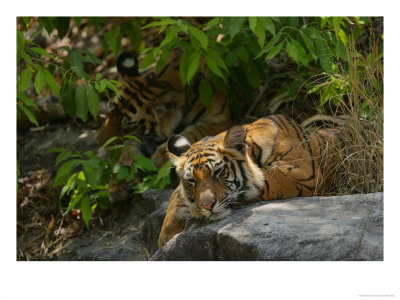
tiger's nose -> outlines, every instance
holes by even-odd
[[[211,211],[214,206],[216,201],[214,199],[212,202],[211,200],[208,204],[204,205],[201,205],[201,207]]]

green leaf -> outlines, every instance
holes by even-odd
[[[328,49],[328,45],[324,37],[320,35],[317,35],[315,40],[316,48],[317,55],[320,61],[320,64],[324,71],[330,74],[333,72],[332,66],[333,60],[332,55]]]
[[[196,27],[190,26],[189,29],[190,34],[194,36],[199,42],[203,49],[205,50],[207,49],[208,41],[208,36],[203,32],[197,28]]]
[[[229,71],[224,61],[220,56],[214,49],[210,48],[208,48],[207,53],[217,64],[218,66],[219,67],[225,70],[229,73]]]
[[[168,18],[160,21],[152,22],[142,27],[141,29],[145,29],[151,27],[155,27],[169,25],[176,24],[177,22],[176,20]]]
[[[73,172],[74,168],[78,166],[81,162],[82,161],[78,159],[74,159],[69,161],[68,161],[61,166],[58,171],[54,180],[54,182],[53,186],[57,186],[64,183],[70,177],[72,172]]]
[[[287,26],[285,26],[280,29],[280,30],[276,35],[272,37],[262,51],[256,58],[257,58],[263,54],[269,52],[279,40]]]
[[[26,68],[21,72],[20,77],[20,78],[17,85],[18,91],[25,91],[29,86],[33,75],[32,71],[28,68]]]
[[[253,30],[253,33],[257,24],[257,17],[249,17],[248,19],[250,28],[252,32]]]
[[[192,79],[198,68],[200,60],[200,54],[199,52],[195,52],[191,55],[190,62],[191,60],[187,73],[187,78],[186,83],[187,81],[190,85]]]
[[[57,50],[61,49],[69,53],[71,52],[71,51],[70,47],[66,46],[60,46],[60,47],[53,49],[55,50]]]
[[[117,136],[113,136],[115,137],[112,137],[105,142],[105,143],[100,147],[105,148],[115,141],[116,140],[121,138]]]
[[[304,41],[307,48],[315,60],[317,57],[315,53],[315,48],[313,42],[303,30],[299,30],[300,33]]]
[[[141,144],[142,143],[139,138],[135,137],[137,136],[129,135],[124,135],[123,138],[130,139],[134,140]]]
[[[76,51],[72,51],[70,55],[71,66],[73,71],[79,78],[83,76],[82,75],[81,71],[83,70],[83,66],[82,61],[80,56]]]
[[[80,85],[76,88],[75,93],[75,100],[76,112],[78,117],[85,122],[86,122],[88,113],[88,102],[84,86]]]
[[[52,58],[52,55],[44,49],[39,47],[33,47],[29,48],[29,49],[45,57]]]
[[[72,80],[67,81],[69,82],[64,83],[61,93],[61,101],[64,106],[66,111],[68,115],[75,119],[76,115],[76,107],[74,98],[75,96],[75,82]]]
[[[67,33],[69,29],[70,23],[70,18],[68,17],[56,17],[54,20],[54,25],[56,28],[58,32],[58,35],[61,41],[64,38]]]
[[[190,60],[189,59],[192,53],[190,52],[184,52],[184,53],[181,57],[179,69],[179,71],[182,83],[184,86],[187,82],[187,72],[190,64]]]
[[[82,17],[73,17],[73,20],[77,28],[78,27],[79,28],[81,23]]]
[[[64,161],[73,155],[71,151],[67,151],[63,152],[59,153],[59,154],[56,159],[55,165],[57,166],[60,162]]]
[[[156,66],[156,70],[160,70],[165,64],[169,56],[170,52],[168,49],[163,49],[162,53],[161,53],[159,61],[158,61]]]
[[[17,30],[17,62],[18,64],[21,58],[25,52],[24,53],[25,43],[25,39],[23,33],[22,34],[21,30]]]
[[[202,78],[199,85],[199,91],[200,97],[204,106],[209,110],[211,110],[211,100],[213,95],[213,91],[212,88],[206,79]]]
[[[260,17],[259,20],[261,20],[262,23],[265,29],[266,29],[274,36],[276,33],[274,24],[271,17]]]
[[[39,24],[44,26],[49,35],[51,35],[52,31],[53,31],[54,27],[53,23],[54,17],[39,17],[38,20]]]
[[[60,200],[64,195],[67,195],[73,190],[74,186],[70,185],[65,185],[61,190],[59,197]]]
[[[86,192],[82,197],[81,201],[80,208],[82,215],[82,217],[85,223],[87,228],[89,227],[89,222],[91,218],[92,214],[92,212],[90,200]]]
[[[43,73],[39,70],[38,71],[35,76],[35,79],[34,84],[35,90],[38,96],[40,96],[42,90],[45,85],[45,77]]]
[[[146,171],[156,171],[157,169],[155,165],[152,160],[148,158],[141,155],[133,154],[130,155],[135,159],[135,161],[136,163],[139,168],[141,168]]]
[[[95,168],[94,169],[93,164],[87,161],[83,161],[82,164],[83,172],[84,172],[87,179],[87,181],[92,188],[95,186],[96,186],[97,180],[97,172]]]
[[[154,48],[151,52],[147,54],[145,58],[143,60],[140,67],[140,70],[142,70],[148,67],[154,63],[159,50],[159,48]]]
[[[89,51],[88,51],[84,49],[80,49],[77,51],[81,52],[87,56],[93,63],[101,65],[104,62],[100,59],[95,55]]]
[[[230,25],[229,30],[231,38],[231,42],[233,40],[235,36],[240,30],[244,21],[245,21],[245,17],[231,17],[230,20]]]
[[[94,118],[96,122],[97,119],[97,115],[99,110],[99,97],[96,91],[92,85],[90,84],[88,84],[86,91],[87,95],[88,107],[91,114]]]
[[[30,99],[22,92],[18,91],[17,94],[17,98],[21,100],[24,106],[36,108],[36,109],[38,108],[36,104]]]
[[[236,47],[236,52],[238,56],[242,61],[247,62],[248,60],[249,54],[247,49],[244,45],[240,45],[237,49]]]
[[[49,153],[54,153],[68,151],[68,149],[61,147],[56,147],[58,148],[53,148],[48,150],[45,152],[46,154]]]
[[[52,74],[46,69],[43,68],[39,66],[36,67],[43,73],[46,82],[57,96],[60,96],[60,89]]]
[[[29,17],[20,17],[20,20],[21,24],[24,28],[26,31],[28,28],[28,26],[31,18]]]
[[[216,63],[210,56],[206,55],[205,58],[207,66],[209,67],[212,72],[226,81],[226,80],[222,73],[220,69],[217,65]]]
[[[33,112],[27,107],[23,105],[19,105],[19,106],[22,110],[29,120],[31,122],[37,126],[39,126],[39,125]]]
[[[165,38],[163,40],[160,45],[160,47],[164,47],[162,46],[173,44],[174,40],[177,39],[179,30],[180,29],[176,26],[175,26],[167,29]]]
[[[334,30],[336,35],[338,36],[341,29],[341,27],[342,17],[332,17],[332,22]]]
[[[260,21],[257,21],[256,25],[254,29],[255,30],[252,30],[257,37],[259,45],[260,45],[261,49],[263,48],[265,40],[265,29]]]
[[[303,48],[299,42],[293,39],[290,40],[292,41],[287,41],[286,44],[286,49],[290,57],[291,57],[298,63],[300,63],[306,66],[308,65],[308,62],[304,48]]]
[[[246,77],[252,87],[257,88],[259,87],[260,79],[258,71],[256,66],[253,62],[249,62],[247,65],[246,72],[247,70],[247,75]]]
[[[233,66],[235,63],[237,59],[237,56],[236,51],[232,50],[226,55],[225,60],[225,61],[228,66]]]
[[[210,28],[215,26],[219,24],[220,22],[220,17],[216,17],[214,18],[207,23],[206,23],[205,27],[210,27]]]
[[[110,90],[112,90],[119,98],[120,92],[116,86],[115,81],[111,80],[106,82],[106,87]]]
[[[101,81],[95,84],[95,86],[96,90],[100,93],[103,93],[105,91],[107,83],[107,79],[102,79]]]
[[[266,57],[266,61],[267,60],[273,59],[276,55],[280,53],[283,47],[284,43],[285,42],[282,42],[280,43],[271,49],[271,50]]]
[[[129,175],[129,168],[127,166],[121,165],[116,165],[119,167],[115,170],[117,174],[117,175],[116,179],[120,181],[126,179]]]
[[[74,194],[72,196],[67,209],[65,213],[63,214],[64,216],[68,214],[72,209],[76,208],[76,207],[81,201],[85,194],[87,197],[87,192],[85,191],[81,191],[80,193],[74,192]]]

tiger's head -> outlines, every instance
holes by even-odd
[[[264,177],[262,171],[254,162],[248,154],[248,146],[246,142],[246,128],[239,126],[235,126],[226,132],[214,137],[207,137],[191,145],[185,137],[178,135],[172,135],[167,142],[167,148],[169,156],[175,168],[176,173],[180,179],[180,184],[184,193],[183,201],[193,218],[205,218],[209,220],[215,220],[223,218],[230,213],[232,204],[238,201],[257,198],[264,183]]]
[[[122,53],[118,58],[117,63],[117,67],[122,85],[119,89],[120,95],[113,98],[109,103],[107,118],[97,135],[97,141],[101,146],[110,138],[114,136],[122,136],[128,134],[134,135],[140,138],[151,137],[152,140],[160,142],[165,141],[177,126],[182,117],[182,113],[181,109],[185,101],[184,93],[177,88],[178,83],[170,83],[162,77],[169,72],[161,70],[158,72],[148,71],[143,73],[139,73],[137,57],[131,53]],[[174,81],[175,77],[169,76],[169,80]],[[170,68],[168,65],[164,68]]]

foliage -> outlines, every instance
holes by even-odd
[[[80,27],[82,17],[37,17],[39,25],[29,39],[25,38],[23,30],[17,29],[17,64],[18,68],[17,101],[17,116],[21,118],[21,111],[33,123],[38,126],[34,111],[37,106],[30,98],[27,91],[33,82],[34,91],[37,96],[43,96],[50,91],[59,97],[60,104],[64,106],[68,115],[74,119],[79,118],[86,123],[89,112],[96,121],[99,109],[99,98],[103,93],[110,99],[110,92],[118,93],[118,81],[104,79],[99,72],[94,78],[84,71],[84,64],[101,65],[102,61],[92,53],[84,49],[71,49],[66,46],[62,46],[50,52],[31,41],[43,28],[50,34],[57,29],[59,39],[61,40],[73,26]],[[111,49],[114,55],[118,55],[121,47],[121,40],[124,35],[130,36],[133,46],[140,50],[143,44],[139,28],[135,22],[122,22],[108,32],[103,42],[103,46],[107,53]],[[104,23],[107,18],[97,18],[93,17],[87,19],[90,26],[98,27]],[[31,18],[27,17],[20,17],[21,26],[26,30]]]
[[[124,166],[117,163],[119,157],[123,148],[129,141],[137,138],[130,136],[124,136],[125,141],[121,144],[115,145],[110,145],[118,138],[114,137],[105,143],[103,147],[107,147],[109,151],[109,159],[95,155],[90,151],[82,153],[74,152],[64,148],[54,148],[48,151],[48,153],[58,153],[56,160],[56,166],[60,165],[54,180],[54,186],[58,186],[63,185],[59,198],[59,206],[62,211],[61,200],[64,196],[69,198],[69,204],[64,214],[65,215],[75,208],[81,211],[83,220],[87,226],[94,210],[98,207],[103,210],[112,207],[108,200],[107,188],[111,179],[115,182],[124,180],[129,181],[140,174],[142,178],[142,182],[134,187],[134,193],[141,193],[151,188],[157,188],[162,189],[168,187],[170,183],[169,178],[169,172],[172,164],[168,161],[159,171],[151,160],[141,155],[132,155],[135,161],[130,167]]]
[[[165,32],[165,38],[158,47],[150,47],[143,50],[147,55],[142,64],[142,68],[148,67],[160,55],[156,68],[161,68],[170,50],[176,47],[183,49],[184,53],[181,59],[180,72],[182,82],[189,85],[196,81],[196,76],[201,78],[198,87],[201,98],[206,107],[210,109],[213,91],[217,89],[228,93],[233,114],[237,117],[240,113],[240,104],[237,95],[243,95],[250,99],[254,99],[254,90],[258,89],[262,81],[265,85],[272,79],[267,77],[268,62],[280,55],[288,55],[297,66],[297,71],[308,76],[317,68],[317,73],[325,74],[327,79],[321,100],[321,105],[342,91],[347,82],[344,78],[336,78],[335,74],[342,62],[348,59],[346,50],[349,46],[349,35],[355,39],[359,36],[363,25],[369,22],[368,18],[329,17],[315,18],[281,17],[215,17],[199,28],[182,19],[162,18],[158,21],[152,22],[144,27],[159,27],[159,34]],[[309,93],[318,92],[322,86],[308,85]]]

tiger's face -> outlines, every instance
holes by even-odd
[[[127,53],[122,53],[116,62],[122,85],[119,89],[120,95],[113,98],[109,103],[107,119],[104,124],[100,129],[97,136],[97,141],[101,145],[113,136],[122,136],[128,134],[134,135],[140,138],[151,137],[152,140],[159,142],[165,141],[177,126],[182,117],[182,107],[185,101],[184,92],[178,89],[176,85],[168,82],[161,78],[160,74],[164,75],[168,73],[165,69],[158,72],[146,72],[139,75],[137,58],[133,54]],[[168,64],[165,68],[171,68]]]
[[[180,183],[183,187],[185,195],[183,201],[189,210],[192,216],[196,218],[205,218],[209,220],[215,220],[223,218],[229,214],[234,203],[241,200],[256,197],[263,185],[263,176],[261,170],[256,166],[247,153],[247,146],[245,141],[246,133],[244,127],[236,126],[231,129],[226,133],[221,134],[215,137],[207,137],[192,145],[189,142],[184,136],[174,135],[169,138],[167,146],[170,157],[175,167],[176,172],[180,178]]]

